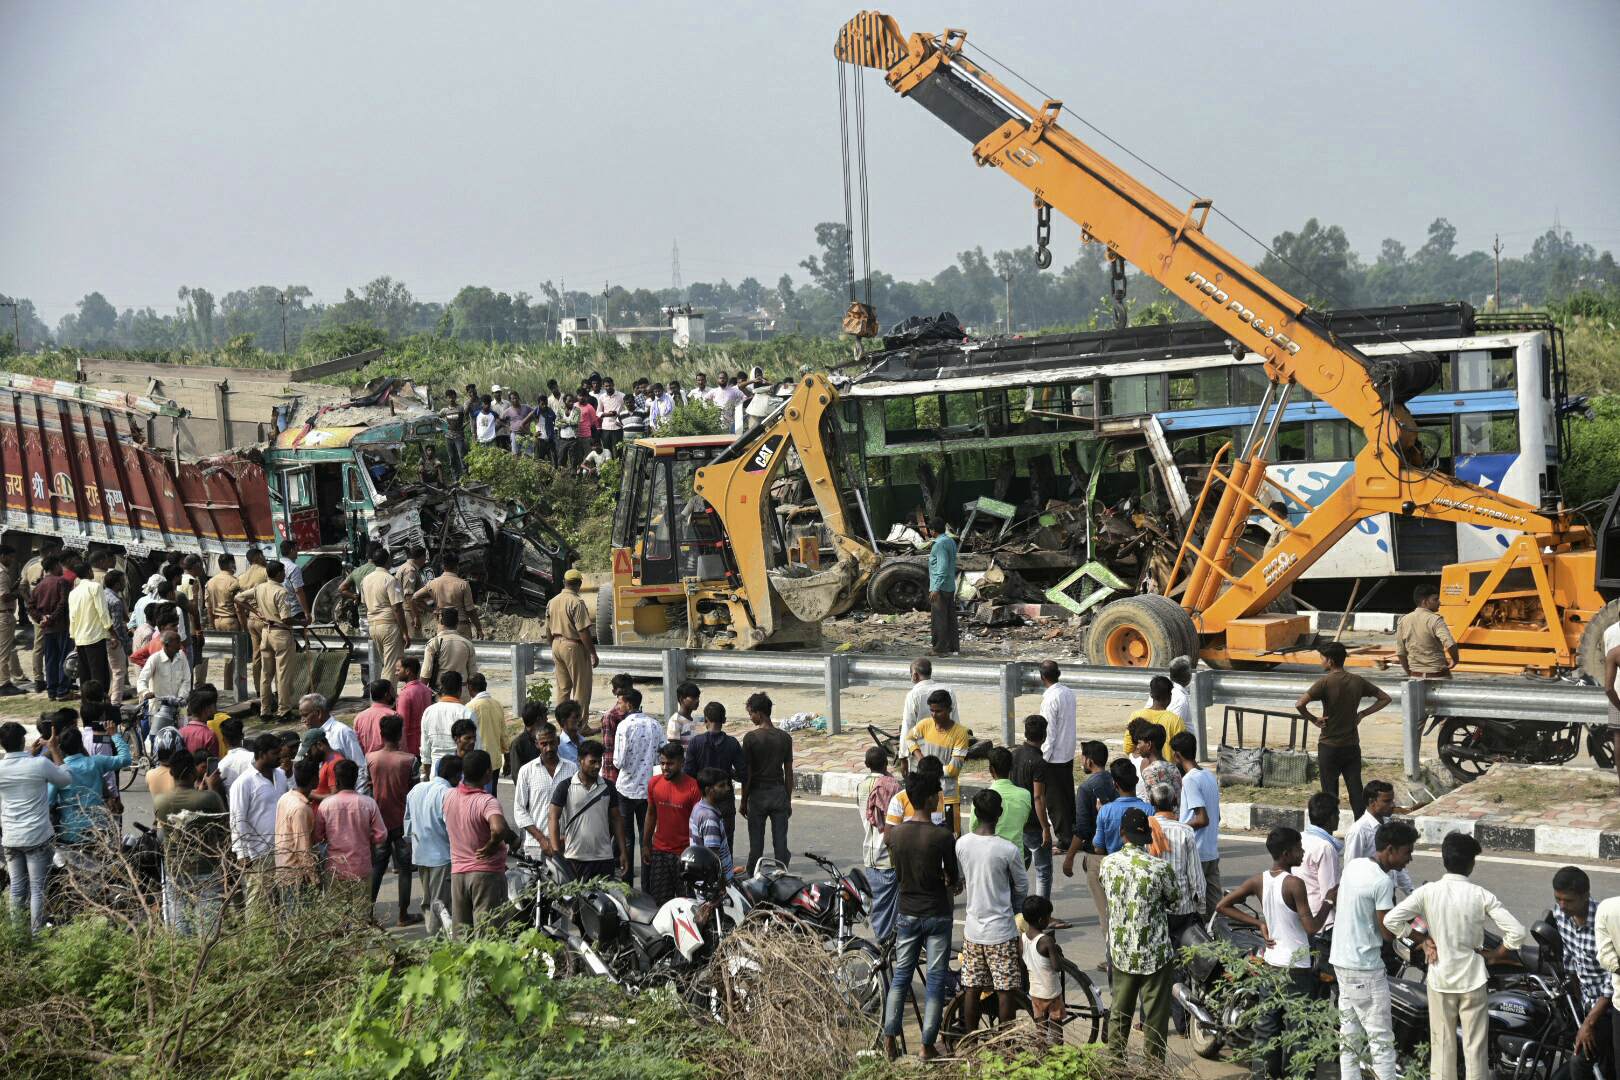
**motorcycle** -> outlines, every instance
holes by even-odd
[[[1173,984],[1172,995],[1187,1013],[1188,1037],[1195,1053],[1207,1059],[1216,1060],[1224,1046],[1246,1047],[1252,1042],[1252,1030],[1240,1023],[1240,1018],[1254,1003],[1244,993],[1218,993],[1237,973],[1228,971],[1229,961],[1205,946],[1220,940],[1235,949],[1251,963],[1258,963],[1267,946],[1259,930],[1245,925],[1233,924],[1221,917],[1214,925],[1214,930],[1196,919],[1182,930],[1175,943],[1178,950],[1195,950],[1180,979]]]
[[[1437,753],[1449,772],[1460,782],[1468,782],[1483,776],[1494,763],[1561,765],[1575,758],[1583,745],[1600,769],[1614,768],[1613,730],[1604,722],[1571,722],[1567,724],[1436,715],[1427,725],[1424,734],[1436,733]]]
[[[835,863],[810,850],[802,854],[831,875],[825,880],[809,882],[787,873],[785,866],[771,858],[760,858],[753,876],[741,883],[743,892],[755,910],[773,912],[791,920],[787,926],[816,933],[835,958],[831,977],[835,986],[866,1013],[879,1009],[886,989],[883,977],[884,950],[878,943],[854,935],[854,926],[866,918],[871,905],[871,889],[862,867],[854,867],[845,875]]]
[[[1487,995],[1489,1063],[1492,1077],[1502,1080],[1556,1080],[1567,1075],[1567,1067],[1574,1055],[1575,1038],[1583,1018],[1577,980],[1562,967],[1562,938],[1546,916],[1530,927],[1530,939],[1518,949],[1522,965],[1496,965],[1488,969]],[[1392,1027],[1403,1070],[1408,1063],[1408,1049],[1430,1042],[1427,991],[1421,983],[1405,977],[1390,979]],[[1420,950],[1411,948],[1409,939],[1403,939],[1409,967],[1420,972],[1425,966]],[[1484,945],[1493,949],[1501,940],[1488,932]]]

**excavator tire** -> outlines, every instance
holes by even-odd
[[[595,618],[595,642],[601,646],[610,646],[614,644],[614,621],[613,599],[614,591],[610,583],[598,588]]]
[[[1190,616],[1178,605],[1164,597],[1155,595],[1134,595],[1105,604],[1092,623],[1088,646],[1088,659],[1092,664],[1119,667],[1165,668],[1179,655],[1196,655],[1197,633]]]
[[[1592,678],[1600,686],[1606,670],[1606,654],[1603,648],[1603,637],[1606,631],[1620,620],[1620,599],[1608,603],[1589,621],[1580,638],[1577,654],[1580,672]]]
[[[892,559],[885,562],[872,576],[867,586],[868,605],[876,614],[894,615],[928,609],[928,565],[910,560]]]

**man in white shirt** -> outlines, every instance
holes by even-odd
[[[618,771],[616,783],[624,825],[626,847],[627,883],[632,880],[634,872],[634,853],[639,850],[637,838],[644,831],[648,796],[647,786],[657,768],[658,750],[668,742],[664,725],[641,709],[641,695],[638,689],[631,687],[621,692],[620,697],[632,711],[621,720],[615,734],[614,763]],[[650,874],[644,864],[642,891],[650,891]]]
[[[719,384],[712,393],[710,399],[721,411],[722,423],[736,434],[736,406],[744,400],[744,393],[728,380],[728,376],[723,371],[719,376]]]
[[[1382,943],[1391,938],[1384,921],[1394,906],[1392,875],[1409,864],[1418,835],[1415,829],[1407,823],[1393,822],[1381,828],[1375,842],[1382,845],[1372,858],[1359,858],[1345,864],[1335,908],[1339,927],[1333,937],[1329,958],[1339,985],[1341,1052],[1341,1080],[1361,1080],[1363,1062],[1370,1064],[1377,1080],[1396,1080],[1397,1060],[1391,1022],[1390,989],[1382,958]]]
[[[1187,730],[1192,730],[1188,693],[1187,688],[1191,681],[1194,664],[1190,657],[1182,656],[1172,660],[1167,671],[1172,685],[1170,701],[1167,711],[1174,712],[1182,721]],[[1141,708],[1150,709],[1158,708],[1150,695]]]
[[[1620,690],[1617,686],[1617,680],[1620,676],[1620,620],[1605,630],[1601,640],[1605,656],[1605,671],[1602,684],[1609,702],[1608,721],[1612,735],[1620,736]],[[1620,777],[1620,755],[1616,755],[1616,772]]]
[[[475,432],[477,441],[480,446],[493,446],[498,432],[498,416],[492,407],[485,407],[480,410],[475,421]]]
[[[524,833],[524,853],[536,859],[553,853],[549,832],[549,817],[552,794],[557,784],[577,772],[577,763],[560,758],[557,730],[548,723],[542,723],[535,736],[535,743],[540,755],[519,769],[516,777],[513,807],[515,826]]]
[[[58,736],[53,732],[39,755],[33,757],[26,752],[27,732],[20,723],[9,721],[0,725],[0,747],[6,754],[0,761],[0,833],[4,836],[7,865],[10,881],[10,905],[12,917],[19,917],[25,903],[29,904],[31,930],[37,934],[43,924],[45,905],[45,884],[52,858],[55,831],[50,817],[50,788],[53,784],[63,789],[71,788],[75,777],[63,764],[64,757],[56,745]]]
[[[441,695],[435,703],[428,706],[422,715],[420,754],[424,781],[436,775],[439,759],[456,752],[456,743],[451,729],[457,721],[465,719],[476,724],[476,716],[470,708],[460,700],[463,682],[461,673],[453,670],[439,673]]]
[[[312,693],[301,698],[299,704],[299,715],[307,730],[320,728],[326,736],[329,747],[341,754],[347,760],[356,762],[359,770],[358,780],[355,790],[362,795],[370,795],[369,775],[366,752],[358,737],[351,728],[332,717],[327,700],[323,695]],[[302,759],[303,753],[302,748],[297,756]]]
[[[137,695],[142,699],[171,697],[183,700],[190,694],[192,687],[192,671],[179,634],[171,630],[163,633],[161,650],[151,655],[141,668],[136,684]]]
[[[608,378],[604,380],[602,393],[598,394],[598,411],[601,428],[601,446],[604,451],[611,453],[622,440],[623,415],[626,410],[626,399],[624,394],[616,391],[614,381]]]
[[[1394,805],[1393,785],[1387,782],[1374,780],[1367,783],[1363,790],[1366,806],[1366,812],[1350,826],[1345,835],[1342,861],[1346,864],[1357,858],[1371,858],[1376,854],[1375,838],[1378,828],[1389,820],[1393,813]],[[1415,886],[1405,869],[1391,871],[1391,879],[1395,887],[1410,892]]]
[[[241,775],[229,790],[229,819],[232,851],[242,872],[246,893],[246,904],[249,915],[267,915],[274,882],[277,803],[289,789],[288,777],[280,768],[281,739],[269,732],[258,735],[253,745],[254,767]]]
[[[1333,835],[1338,826],[1340,815],[1337,796],[1318,791],[1308,800],[1307,811],[1309,823],[1302,835],[1304,861],[1292,871],[1305,882],[1308,901],[1312,911],[1322,910],[1325,901],[1335,896],[1341,872],[1341,842]],[[1334,926],[1335,912],[1330,909],[1322,923],[1322,931]]]
[[[1061,670],[1055,661],[1047,660],[1041,665],[1041,677],[1044,688],[1040,710],[1048,725],[1047,736],[1041,751],[1047,764],[1044,780],[1047,806],[1056,850],[1067,850],[1072,839],[1075,810],[1074,764],[1077,742],[1076,716],[1077,702],[1073,691],[1060,682]]]
[[[661,383],[653,386],[650,400],[647,425],[649,429],[656,430],[667,418],[674,409],[676,402]]]
[[[1446,873],[1440,880],[1424,884],[1390,911],[1383,924],[1397,938],[1407,933],[1416,917],[1425,919],[1427,933],[1413,932],[1413,938],[1424,947],[1429,963],[1426,984],[1430,1025],[1431,1080],[1458,1080],[1457,1033],[1460,1024],[1468,1077],[1488,1077],[1487,965],[1504,962],[1525,940],[1525,929],[1493,894],[1468,880],[1482,847],[1472,836],[1451,832],[1442,841],[1441,854]],[[1481,953],[1485,922],[1494,923],[1503,937],[1497,949]]]
[[[226,750],[219,763],[218,771],[223,780],[227,794],[241,774],[253,769],[255,757],[253,750],[242,745],[244,734],[243,723],[239,718],[231,717],[221,722],[219,729],[222,743]]]
[[[933,679],[931,659],[921,657],[912,661],[910,671],[913,683],[904,701],[901,720],[899,755],[902,769],[907,768],[912,748],[909,737],[912,730],[925,719],[932,717],[927,701],[930,694],[937,690],[943,690],[950,694],[952,703],[951,715],[954,723],[961,723],[957,698],[953,689],[946,685]]]

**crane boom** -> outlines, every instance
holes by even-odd
[[[1335,337],[1304,304],[1208,237],[1203,230],[1213,203],[1198,198],[1183,212],[1059,125],[1060,100],[1031,104],[964,54],[965,30],[903,36],[893,17],[865,11],[844,25],[834,49],[839,61],[882,70],[888,87],[925,107],[972,143],[975,163],[998,168],[1031,190],[1038,211],[1053,207],[1080,226],[1085,240],[1103,243],[1111,256],[1126,259],[1230,335],[1235,355],[1258,354],[1272,383],[1248,436],[1233,454],[1229,473],[1215,467],[1177,561],[1189,565],[1180,602],[1207,641],[1262,611],[1360,520],[1384,513],[1519,530],[1530,535],[1503,555],[1504,571],[1537,561],[1538,553],[1578,551],[1591,546],[1590,532],[1562,511],[1553,513],[1425,467],[1416,444],[1417,428],[1404,403],[1435,381],[1439,362],[1429,354],[1373,359]],[[1298,387],[1336,409],[1368,437],[1351,478],[1293,525],[1259,499],[1270,449],[1289,398]],[[1239,574],[1232,571],[1238,541],[1253,513],[1266,514],[1287,536],[1265,559]],[[1569,662],[1571,648],[1553,611],[1529,621],[1539,626],[1556,661]],[[1472,596],[1465,606],[1469,621],[1452,628],[1460,642],[1485,639],[1473,624],[1484,598]],[[1267,649],[1279,635],[1266,631]]]

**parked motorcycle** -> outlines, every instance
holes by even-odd
[[[1225,993],[1224,988],[1234,972],[1228,972],[1228,962],[1207,946],[1216,941],[1225,943],[1256,964],[1267,946],[1259,930],[1217,918],[1214,932],[1196,919],[1182,930],[1175,944],[1178,950],[1197,949],[1183,977],[1172,986],[1172,995],[1187,1013],[1188,1038],[1196,1054],[1207,1059],[1216,1059],[1224,1046],[1247,1047],[1252,1041],[1253,1031],[1238,1020],[1253,1002],[1242,993]]]
[[[811,850],[802,854],[828,873],[829,878],[811,883],[787,873],[785,867],[774,859],[762,858],[757,862],[754,875],[742,883],[742,890],[755,910],[774,912],[791,920],[787,926],[816,933],[835,958],[831,975],[834,985],[867,1013],[879,1009],[886,989],[883,977],[884,950],[878,943],[855,935],[855,926],[866,918],[872,902],[870,885],[861,866],[843,874],[836,864]]]
[[[1494,763],[1559,765],[1575,759],[1583,744],[1600,769],[1614,768],[1613,730],[1604,722],[1571,722],[1566,724],[1516,720],[1488,719],[1453,716],[1435,716],[1428,725],[1425,734],[1436,732],[1437,753],[1449,772],[1460,782],[1469,782],[1485,774]]]
[[[1487,985],[1488,1039],[1491,1076],[1498,1080],[1550,1080],[1567,1075],[1567,1066],[1574,1056],[1575,1038],[1583,1018],[1577,980],[1562,967],[1562,939],[1548,917],[1533,923],[1528,941],[1518,949],[1522,965],[1501,965],[1490,967]],[[1422,983],[1408,977],[1390,979],[1392,1026],[1403,1070],[1408,1063],[1411,1049],[1430,1041],[1427,992]],[[1425,967],[1420,950],[1410,949],[1410,939],[1405,940],[1407,959],[1412,972],[1421,972]],[[1486,948],[1494,948],[1501,940],[1487,933]]]

